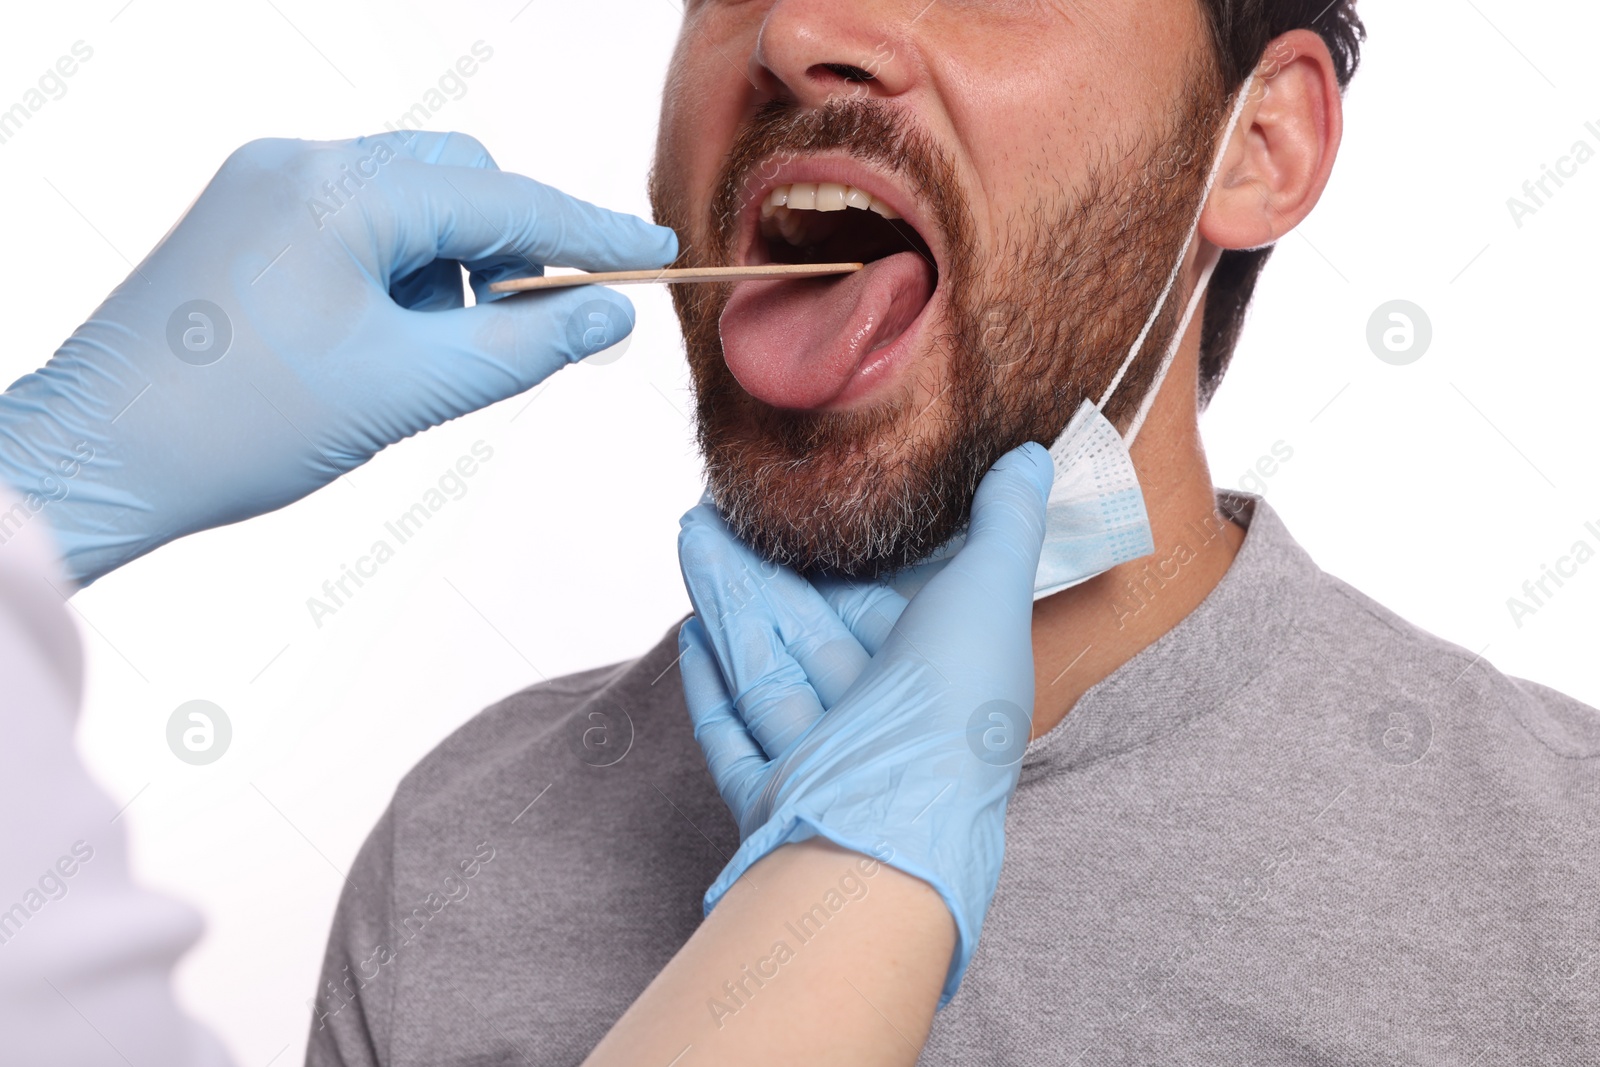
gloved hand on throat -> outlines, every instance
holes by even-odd
[[[695,732],[717,785],[740,827],[742,845],[704,897],[707,914],[748,867],[779,846],[817,836],[878,858],[929,883],[946,900],[956,923],[958,940],[939,1006],[954,996],[973,953],[999,876],[1004,844],[1004,814],[1029,739],[1034,697],[1031,608],[1053,466],[1045,449],[1033,443],[1003,456],[978,488],[966,545],[910,602],[881,584],[813,583],[761,559],[729,532],[713,508],[703,504],[686,515],[680,537],[680,561],[696,615],[682,627],[680,666]]]
[[[178,225],[43,366],[0,395],[0,477],[33,505],[43,503],[72,578],[84,584],[178,536],[265,513],[303,497],[409,435],[527,390],[562,367],[624,338],[635,324],[630,301],[609,290],[587,287],[510,298],[487,291],[494,280],[540,273],[546,264],[595,270],[656,268],[674,260],[678,247],[672,231],[580,201],[524,177],[501,172],[481,144],[463,135],[402,131],[343,142],[255,141],[234,152]],[[461,267],[465,267],[480,306],[464,308]]]

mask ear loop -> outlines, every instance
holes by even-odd
[[[1219,143],[1187,237],[1160,297],[1120,368],[1096,407],[1102,411],[1142,349],[1177,282],[1188,254],[1198,234],[1200,222],[1220,172],[1226,153],[1256,80],[1253,71],[1238,91],[1228,124]],[[1191,298],[1185,314],[1159,369],[1153,386],[1147,393],[1125,439],[1131,446],[1165,378],[1220,257],[1213,256]]]
[[[1162,387],[1201,301],[1206,294],[1210,280],[1220,261],[1221,253],[1220,248],[1210,255],[1190,299],[1156,375],[1125,435],[1126,444],[1131,449]]]

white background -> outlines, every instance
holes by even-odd
[[[203,910],[209,932],[178,975],[184,1003],[222,1033],[243,1067],[299,1062],[325,933],[348,865],[401,775],[442,737],[485,705],[538,679],[641,654],[687,609],[673,553],[677,519],[699,493],[684,362],[666,297],[634,289],[641,328],[620,362],[565,371],[545,389],[411,440],[299,505],[245,525],[188,539],[117,573],[75,598],[91,666],[81,741],[97,774],[125,811],[141,877]],[[1409,618],[1513,672],[1600,705],[1600,561],[1591,564],[1518,628],[1505,601],[1581,538],[1600,548],[1600,495],[1594,479],[1600,159],[1588,164],[1519,229],[1505,202],[1581,138],[1600,150],[1600,99],[1592,56],[1600,12],[1579,0],[1362,0],[1372,38],[1348,105],[1344,154],[1320,210],[1276,253],[1236,363],[1204,426],[1217,484],[1232,485],[1279,441],[1294,449],[1265,492],[1318,562]],[[342,137],[385,129],[480,39],[495,53],[431,124],[478,135],[502,164],[612,207],[642,212],[662,77],[681,14],[673,0],[486,0],[482,3],[105,0],[9,7],[0,47],[0,106],[9,106],[78,39],[95,55],[0,153],[8,254],[0,263],[5,382],[39,365],[166,231],[233,147],[256,136]],[[480,439],[495,449],[463,500],[453,502],[338,614],[316,627],[305,604]],[[209,768],[181,764],[165,747],[164,724],[176,705],[198,697],[219,703],[234,722],[232,749]],[[1373,310],[1397,297],[1423,306],[1434,324],[1433,348],[1410,367],[1380,363],[1364,339]]]

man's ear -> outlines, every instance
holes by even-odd
[[[1224,249],[1247,249],[1271,244],[1287,234],[1312,211],[1327,184],[1342,136],[1342,101],[1334,62],[1320,35],[1308,30],[1295,30],[1272,41],[1256,71],[1256,80],[1202,218],[1200,232],[1207,241]]]

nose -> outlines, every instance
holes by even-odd
[[[916,85],[918,64],[913,31],[927,0],[774,0],[764,20],[750,64],[750,79],[769,100],[783,100],[804,107],[819,107],[840,96],[887,98],[903,95]]]

